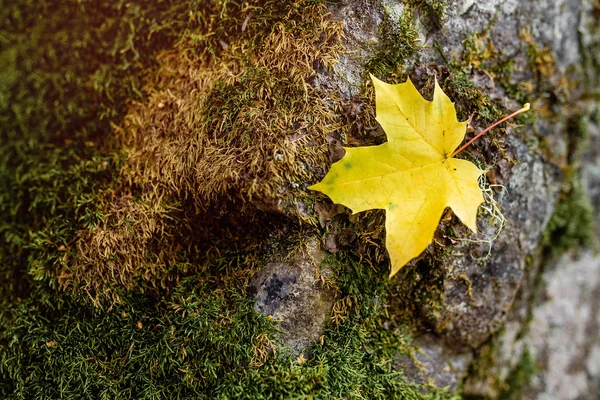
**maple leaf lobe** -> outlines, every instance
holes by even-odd
[[[386,209],[386,245],[392,265],[390,277],[409,261],[420,254],[432,240],[445,207],[450,207],[464,224],[475,232],[477,209],[484,199],[478,184],[478,177],[485,172],[468,161],[450,157],[463,140],[466,132],[466,122],[458,122],[453,104],[436,82],[432,101],[425,101],[409,79],[404,84],[390,85],[371,76],[375,87],[377,120],[385,131],[388,141],[378,146],[344,148],[346,153],[342,159],[332,165],[328,173],[321,182],[308,188],[326,194],[336,203],[341,204],[356,212],[372,209]]]

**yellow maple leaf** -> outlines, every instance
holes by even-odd
[[[420,94],[409,79],[403,84],[393,85],[385,83],[371,76],[375,87],[377,120],[386,132],[388,141],[378,146],[347,148],[345,156],[334,164],[321,182],[310,187],[327,195],[335,202],[351,209],[354,213],[372,209],[386,209],[386,245],[391,261],[391,276],[398,272],[407,262],[421,253],[432,240],[440,219],[446,207],[450,207],[465,225],[476,233],[476,218],[478,207],[484,201],[477,179],[485,172],[470,162],[452,157],[455,150],[465,137],[467,122],[458,122],[453,104],[435,81],[434,101],[427,101]]]

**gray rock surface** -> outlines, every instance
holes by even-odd
[[[525,146],[516,139],[511,139],[511,146],[519,162],[512,170],[512,175],[498,198],[506,222],[504,228],[496,239],[497,226],[489,225],[487,218],[480,218],[481,233],[474,236],[474,240],[493,240],[490,256],[487,260],[478,262],[477,258],[485,257],[487,251],[486,246],[468,243],[456,247],[456,253],[471,255],[453,258],[448,267],[449,273],[444,285],[444,308],[435,322],[438,332],[443,332],[449,344],[455,346],[464,344],[476,349],[500,328],[516,297],[524,272],[526,256],[535,250],[539,242],[541,233],[552,213],[558,188],[557,184],[549,178],[550,173],[540,156],[531,154]],[[467,279],[470,284],[470,291],[466,287]]]
[[[278,322],[278,326],[281,330],[280,339],[295,352],[300,353],[322,334],[334,301],[335,291],[323,286],[317,275],[318,267],[325,257],[325,253],[318,249],[317,243],[313,241],[308,244],[306,251],[297,255],[290,261],[272,262],[268,264],[252,278],[247,289],[249,297],[256,300],[255,309]]]
[[[521,307],[516,307],[498,338],[497,359],[495,365],[491,366],[492,372],[500,383],[505,381],[505,388],[516,383],[509,380],[511,371],[516,367],[526,350],[530,352],[536,370],[521,398],[526,399],[596,400],[600,389],[600,286],[600,257],[589,250],[578,255],[566,254],[547,264],[540,280],[540,292],[536,298],[529,314]],[[468,379],[464,390],[466,394],[473,396],[495,397],[499,394],[498,386],[486,379]],[[526,326],[523,317],[530,318]]]
[[[576,260],[568,254],[551,264],[543,276],[543,301],[534,308],[529,331],[524,340],[531,350],[541,372],[533,379],[531,391],[535,394],[530,398],[545,399],[563,399],[567,400],[584,399],[596,400],[600,390],[600,286],[600,258],[587,251]]]
[[[580,260],[564,256],[545,269],[536,256],[542,232],[553,212],[564,178],[561,172],[569,151],[568,119],[577,114],[590,122],[598,112],[598,105],[589,99],[589,93],[598,93],[597,76],[590,67],[599,65],[598,5],[591,0],[448,0],[447,19],[432,24],[424,15],[417,23],[422,49],[404,61],[408,71],[418,63],[444,65],[451,59],[461,60],[465,40],[475,34],[486,34],[501,58],[513,60],[510,83],[517,84],[525,82],[533,87],[531,103],[545,109],[536,110],[537,121],[515,132],[508,130],[507,151],[518,162],[500,166],[499,183],[506,189],[496,191],[494,197],[506,221],[500,234],[489,213],[481,211],[479,233],[456,242],[451,255],[447,257],[441,310],[421,310],[423,315],[433,315],[432,332],[416,332],[415,343],[422,349],[413,357],[399,356],[394,366],[418,383],[433,381],[439,387],[459,388],[466,376],[469,362],[481,347],[494,336],[499,344],[498,364],[493,366],[497,379],[493,382],[467,378],[465,394],[494,397],[500,394],[498,384],[509,377],[525,350],[529,349],[540,369],[527,393],[528,398],[547,399],[588,399],[599,387],[598,307],[600,259],[587,252]],[[333,294],[318,284],[313,267],[322,256],[314,249],[310,257],[303,256],[292,261],[271,263],[253,279],[249,290],[257,300],[256,309],[281,321],[282,339],[299,352],[319,336],[333,301]],[[385,39],[378,28],[386,18],[399,19],[404,8],[402,3],[385,0],[343,0],[331,5],[331,16],[344,24],[348,53],[341,58],[334,74],[320,69],[314,84],[318,87],[335,90],[347,101],[358,94],[366,72],[365,66]],[[583,185],[600,215],[600,138],[596,124],[589,123],[590,141],[583,156],[581,173]],[[486,72],[474,66],[470,72],[470,80],[509,110],[521,107],[503,86],[494,82]],[[552,56],[551,71],[544,77],[532,69],[528,46],[534,44],[541,51],[548,48]],[[535,302],[537,292],[544,295]]]
[[[400,357],[397,367],[419,382],[432,379],[440,385],[453,387],[466,375],[461,368],[446,368],[455,357],[470,357],[471,353],[504,327],[499,340],[514,343],[519,349],[508,350],[511,362],[500,367],[499,378],[504,380],[520,358],[524,344],[516,340],[526,322],[528,303],[533,297],[539,264],[526,268],[526,260],[535,254],[542,232],[554,209],[561,187],[560,164],[568,153],[567,120],[574,113],[589,114],[589,103],[581,93],[598,90],[585,84],[598,81],[589,66],[598,60],[595,50],[599,44],[593,0],[535,0],[526,2],[514,0],[448,0],[447,19],[432,26],[421,20],[419,37],[424,48],[405,63],[408,70],[416,63],[435,63],[442,65],[448,60],[461,58],[465,40],[474,34],[486,33],[501,56],[513,60],[512,83],[530,82],[539,89],[536,93],[542,103],[552,96],[556,96],[549,113],[537,119],[534,125],[524,129],[525,137],[509,139],[509,150],[518,161],[502,182],[506,188],[495,197],[507,222],[500,235],[494,239],[490,256],[486,261],[476,260],[488,251],[482,243],[464,242],[457,244],[455,252],[464,256],[449,258],[444,286],[443,309],[436,313],[432,323],[439,336],[428,334],[421,344],[423,352],[416,358],[425,368],[417,368],[410,357]],[[590,308],[595,296],[592,286],[582,288],[579,280],[593,282],[598,268],[589,254],[585,260],[574,263],[572,274],[543,275],[550,294],[553,290],[564,291],[572,301],[564,310],[561,321],[549,318],[562,307],[556,299],[533,311],[545,330],[534,347],[536,357],[558,350],[557,357],[578,357],[589,361],[572,377],[582,384],[572,391],[581,394],[596,387],[589,376],[597,376],[596,347],[589,348],[589,358],[573,351],[585,336],[588,340],[595,334],[592,328],[584,329],[574,305]],[[336,89],[347,98],[357,94],[365,72],[364,65],[373,55],[378,43],[382,42],[378,27],[387,15],[398,18],[404,6],[394,2],[371,0],[346,0],[332,6],[332,16],[344,22],[349,53],[340,60],[335,75],[320,74],[321,86]],[[593,136],[584,160],[591,166],[582,171],[584,186],[595,204],[600,204],[600,169],[598,161],[600,146],[597,135]],[[530,36],[539,50],[551,49],[554,70],[546,77],[537,76],[531,67],[523,36]],[[549,384],[540,389],[539,398],[553,398],[551,391],[567,390],[569,375],[563,364],[551,362],[557,369],[548,369],[536,378]],[[474,68],[470,79],[507,108],[516,110],[520,105],[510,98],[505,89]],[[495,238],[497,226],[481,224],[479,235],[470,239],[484,241]],[[560,336],[558,327],[572,327],[580,336],[572,342],[567,335]],[[583,295],[576,298],[558,283],[568,278],[572,288],[578,288]],[[560,79],[571,79],[573,84],[565,92]],[[543,155],[538,149],[540,136],[548,150]],[[568,271],[568,261],[562,260],[557,271]],[[486,390],[474,394],[495,395],[498,391]],[[510,313],[517,316],[505,324]],[[561,348],[559,344],[563,340],[569,343]],[[515,307],[519,293],[522,298]]]
[[[453,352],[443,345],[436,335],[427,334],[415,339],[412,345],[419,347],[419,351],[414,354],[414,358],[406,355],[399,356],[396,361],[394,367],[398,370],[402,371],[407,378],[416,383],[421,384],[426,384],[432,381],[437,387],[449,389],[451,391],[456,391],[467,374],[469,365],[473,356],[469,353]]]
[[[500,382],[506,380],[521,358],[526,349],[533,355],[537,372],[532,378],[528,390],[521,395],[528,399],[595,399],[600,391],[600,356],[598,348],[600,341],[600,256],[596,249],[566,254],[543,265],[533,264],[524,279],[519,296],[498,339],[497,360],[492,369]],[[582,184],[594,208],[597,221],[600,214],[600,131],[595,122],[587,120],[586,124],[589,137],[585,144],[579,167]],[[486,380],[468,379],[464,392],[473,395],[495,397],[498,388]],[[595,230],[600,239],[600,230]],[[593,111],[598,105],[591,105]],[[538,285],[533,284],[537,277]],[[538,275],[540,269],[544,270]]]

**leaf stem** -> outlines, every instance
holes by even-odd
[[[482,131],[464,145],[457,150],[452,154],[452,158],[458,154],[466,148],[472,143],[484,134],[493,128],[500,124],[517,115],[530,109],[530,104],[526,103],[522,108],[518,110],[496,122]]]

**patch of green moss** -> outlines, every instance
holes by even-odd
[[[426,253],[413,265],[409,265],[400,270],[394,286],[389,288],[390,294],[389,300],[396,312],[394,317],[398,324],[406,324],[414,328],[427,330],[431,328],[443,307],[444,280],[446,276],[446,270],[443,263],[439,261],[439,255]]]
[[[374,56],[365,64],[365,69],[377,77],[387,81],[391,74],[398,72],[398,69],[403,67],[405,61],[416,53],[419,48],[418,39],[419,35],[415,25],[414,16],[414,11],[412,7],[407,6],[403,10],[399,18],[394,16],[389,10],[384,9],[384,18],[379,27],[379,37],[382,41],[378,44]]]
[[[438,27],[446,17],[447,2],[434,0],[411,0],[403,2],[404,6],[400,14],[384,5],[383,10],[383,20],[379,26],[378,42],[373,57],[366,62],[365,69],[379,78],[392,83],[399,77],[405,78],[404,70],[406,62],[417,53],[422,46],[419,42],[419,35],[416,18],[418,14],[422,15],[426,24]]]
[[[482,125],[488,125],[496,121],[502,114],[501,108],[491,99],[489,95],[477,87],[473,81],[469,79],[468,75],[465,71],[454,66],[450,66],[451,77],[445,83],[443,88],[449,97],[455,99],[455,107],[460,118],[465,119],[475,112]]]
[[[574,114],[567,121],[565,138],[567,142],[567,157],[566,161],[571,169],[576,169],[583,152],[586,150],[586,146],[589,142],[588,123],[585,116],[578,114]],[[566,174],[570,174],[568,170]]]
[[[503,386],[503,389],[498,397],[499,400],[516,400],[524,398],[524,392],[530,384],[531,380],[537,371],[534,357],[530,353],[529,348],[526,348],[523,353],[518,363],[508,376]]]
[[[499,384],[499,378],[494,368],[497,364],[498,360],[499,342],[498,338],[502,331],[502,330],[474,351],[474,360],[470,363],[468,373],[468,380],[471,380],[475,382],[485,382],[489,388],[497,388]],[[482,400],[480,395],[465,396],[465,399],[470,400]]]
[[[446,0],[409,0],[404,3],[418,9],[423,13],[427,21],[431,25],[440,26],[442,21],[446,20],[447,14],[447,7],[448,5]]]
[[[83,295],[72,297],[67,294],[57,294],[37,284],[26,298],[18,299],[3,299],[0,335],[0,392],[3,398],[72,399],[85,397],[96,398],[148,399],[161,397],[174,398],[196,395],[214,393],[223,376],[242,372],[261,359],[255,349],[261,336],[273,330],[268,320],[255,314],[249,301],[234,292],[218,294],[196,282],[189,280],[182,282],[169,298],[159,299],[147,296],[130,297],[107,312],[91,306]]]
[[[0,51],[0,234],[4,244],[0,252],[0,270],[7,279],[0,290],[19,295],[26,291],[31,279],[44,279],[65,262],[65,255],[73,250],[73,239],[79,229],[92,228],[102,217],[101,209],[103,194],[114,182],[121,162],[113,137],[112,124],[120,122],[130,99],[141,99],[142,71],[153,63],[155,53],[173,44],[175,31],[181,28],[173,25],[186,11],[186,7],[169,1],[155,3],[102,1],[92,5],[78,1],[57,2],[53,1],[34,2],[24,0],[11,2],[1,8]]]
[[[567,153],[566,158],[567,166],[565,170],[566,180],[558,202],[551,218],[542,234],[542,244],[546,256],[552,257],[563,253],[568,250],[591,246],[595,239],[594,229],[595,223],[594,211],[589,198],[585,192],[579,174],[579,161],[588,139],[588,127],[585,118],[581,115],[575,115],[568,120],[566,128]]]
[[[0,206],[0,234],[7,245],[0,247],[0,398],[70,399],[91,398],[147,399],[170,398],[290,398],[302,396],[317,398],[445,399],[456,398],[450,393],[436,389],[424,394],[392,368],[393,355],[406,350],[403,340],[393,331],[378,334],[387,267],[338,258],[337,282],[343,295],[354,299],[341,322],[328,328],[321,343],[315,344],[302,365],[277,343],[274,323],[256,313],[243,291],[252,267],[274,250],[257,251],[241,238],[248,233],[214,207],[208,211],[220,216],[212,225],[192,211],[191,199],[185,199],[168,215],[179,229],[136,241],[145,231],[135,227],[146,219],[133,219],[172,199],[136,197],[123,182],[121,149],[114,138],[116,126],[124,126],[123,115],[144,100],[144,83],[157,78],[156,54],[181,44],[188,52],[205,51],[213,61],[222,56],[233,35],[245,35],[251,41],[256,30],[267,25],[260,10],[247,21],[242,1],[122,3],[100,2],[92,7],[81,1],[34,3],[24,0],[0,9],[2,51],[0,55]],[[91,285],[81,285],[70,291],[57,290],[57,278],[69,280],[74,270],[73,257],[83,243],[78,235],[101,228],[110,233],[110,218],[119,218],[120,238],[127,238],[167,266],[168,282],[138,276],[118,290],[119,301],[103,309],[91,298]],[[263,230],[255,237],[289,236],[292,225],[257,212],[261,219],[244,221]],[[249,103],[232,101],[231,95],[246,95],[241,85],[224,83],[214,94],[230,106],[232,119]],[[285,18],[292,35],[302,34],[305,22]],[[270,2],[271,6],[285,10],[298,8],[298,2]],[[260,90],[258,73],[249,75],[252,90]],[[117,258],[111,252],[120,247],[100,247],[112,262]],[[207,18],[206,9],[217,10],[222,19]],[[194,270],[194,277],[170,273]],[[175,255],[160,252],[180,245]],[[194,35],[203,29],[214,35]],[[121,218],[130,208],[139,211]],[[310,115],[310,122],[319,123],[317,116]]]
[[[82,397],[131,399],[184,398],[202,398],[283,399],[301,396],[326,399],[347,398],[392,399],[458,399],[453,394],[441,389],[425,388],[407,382],[400,372],[393,370],[394,357],[406,352],[406,337],[393,330],[383,330],[378,326],[382,308],[376,305],[384,299],[373,294],[384,294],[384,283],[368,264],[355,262],[347,264],[344,256],[334,269],[351,267],[359,288],[353,288],[349,278],[341,283],[341,293],[357,296],[356,306],[340,324],[327,328],[321,342],[312,346],[304,362],[289,354],[276,341],[276,328],[271,320],[255,312],[250,301],[236,290],[220,289],[220,283],[190,277],[181,281],[169,295],[163,297],[130,293],[110,309],[103,310],[93,306],[84,294],[57,293],[41,283],[34,283],[25,298],[0,298],[0,394],[3,398],[78,399]]]
[[[474,360],[469,367],[469,380],[476,382],[476,386],[485,383],[485,386],[491,391],[484,395],[473,395],[465,396],[465,399],[474,400],[482,400],[492,398],[500,400],[508,400],[524,398],[525,392],[528,388],[533,377],[538,372],[535,360],[528,347],[526,347],[516,365],[511,370],[505,380],[501,381],[498,375],[498,357],[500,349],[500,343],[498,338],[502,335],[502,330],[495,335],[486,343],[476,350]]]
[[[593,208],[587,195],[586,195],[577,175],[573,175],[568,189],[563,192],[556,206],[551,218],[542,234],[542,242],[547,256],[552,257],[561,254],[570,249],[575,249],[592,245],[594,242],[594,231],[595,221]]]

